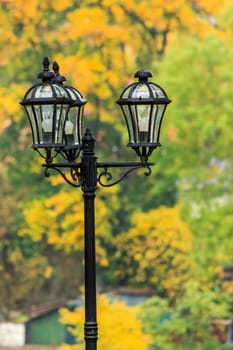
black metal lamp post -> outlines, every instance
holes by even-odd
[[[140,162],[98,162],[95,153],[95,139],[88,128],[83,134],[83,109],[86,102],[79,91],[72,87],[62,85],[66,78],[59,74],[59,67],[57,63],[53,63],[53,71],[49,70],[49,60],[46,56],[43,61],[44,70],[37,76],[42,79],[42,83],[34,85],[27,91],[21,103],[25,109],[31,126],[33,142],[32,146],[45,160],[45,175],[50,176],[49,170],[54,170],[61,174],[67,183],[75,187],[81,187],[83,192],[84,204],[85,282],[85,312],[84,335],[87,350],[96,350],[98,335],[96,304],[96,264],[95,241],[95,196],[97,185],[108,187],[116,184],[123,180],[128,174],[138,169],[145,168],[145,175],[150,175],[152,163],[148,163],[148,158],[156,147],[160,146],[159,137],[162,120],[167,104],[171,103],[162,87],[147,81],[153,75],[147,70],[138,71],[134,76],[140,80],[128,86],[122,93],[117,103],[121,106],[126,123],[129,137],[128,146],[133,148],[140,158]],[[125,168],[123,175],[117,180],[112,180],[112,175],[109,168]],[[60,162],[55,159],[60,155],[64,159]],[[80,162],[76,161],[81,153]]]

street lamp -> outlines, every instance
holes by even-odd
[[[78,90],[72,87],[63,85],[66,78],[59,74],[59,67],[57,63],[53,63],[53,71],[49,71],[49,60],[46,56],[43,61],[43,70],[38,76],[43,81],[33,86],[28,90],[20,103],[25,108],[31,128],[33,142],[32,146],[45,160],[45,175],[50,176],[49,170],[54,170],[61,174],[67,183],[75,187],[81,187],[84,200],[84,222],[85,308],[84,336],[87,350],[96,350],[98,335],[96,304],[96,263],[95,240],[95,196],[97,185],[107,187],[112,186],[120,182],[130,173],[138,169],[145,168],[145,175],[150,175],[152,163],[148,163],[148,158],[156,147],[161,146],[159,139],[162,120],[167,106],[170,102],[164,90],[159,86],[147,80],[153,75],[147,70],[138,71],[134,77],[139,79],[125,88],[117,102],[121,107],[128,131],[129,141],[128,146],[135,150],[140,160],[139,162],[98,162],[95,153],[95,139],[89,129],[83,131],[83,112],[86,101]],[[112,180],[111,168],[125,168],[124,173],[116,180]],[[62,156],[62,161],[57,160],[58,155]]]

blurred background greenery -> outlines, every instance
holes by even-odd
[[[161,132],[162,147],[154,152],[152,159],[156,164],[150,177],[137,174],[113,189],[99,190],[97,201],[97,244],[98,288],[102,291],[132,288],[143,291],[149,289],[156,299],[147,300],[139,313],[141,320],[141,334],[148,333],[151,337],[145,345],[156,344],[156,349],[192,349],[220,349],[221,338],[213,327],[212,321],[216,319],[231,318],[233,282],[224,282],[222,268],[233,263],[232,255],[233,241],[231,236],[233,227],[232,156],[233,137],[232,128],[232,86],[233,82],[232,59],[233,1],[199,0],[112,0],[59,0],[55,2],[34,0],[1,0],[0,17],[1,21],[0,36],[1,57],[0,64],[0,113],[1,200],[0,255],[0,315],[3,320],[11,319],[12,310],[30,315],[31,307],[56,300],[67,300],[80,297],[83,283],[83,232],[82,195],[55,176],[45,180],[39,158],[30,148],[31,140],[28,122],[19,105],[27,89],[37,81],[37,74],[42,70],[41,63],[45,55],[58,62],[70,85],[75,86],[89,101],[85,110],[85,125],[91,128],[97,139],[97,156],[102,160],[134,160],[135,156],[130,149],[125,149],[126,135],[119,108],[115,104],[122,90],[132,79],[134,73],[140,69],[150,69],[153,74],[152,81],[162,86],[173,101],[167,110]],[[169,315],[169,319],[161,323],[164,315]],[[110,306],[106,307],[106,312],[111,315]],[[116,350],[123,347],[118,344]]]

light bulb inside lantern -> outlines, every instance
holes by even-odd
[[[142,106],[138,106],[138,119],[139,137],[139,141],[144,142],[148,142],[148,137],[149,121],[150,115],[149,106],[143,105]]]
[[[51,133],[52,131],[52,120],[51,118],[47,118],[43,120],[42,123],[42,127],[44,131],[44,132],[48,133]]]
[[[47,105],[43,106],[42,107],[42,117],[43,119],[41,125],[42,125],[43,133],[43,138],[45,143],[51,143],[52,141],[53,122],[52,116],[52,112],[53,108],[50,106],[45,106]]]
[[[68,120],[67,120],[65,124],[65,132],[66,140],[66,144],[71,146],[72,145],[74,144],[74,137],[73,130],[74,126],[72,122]]]
[[[142,105],[137,105],[137,116],[138,120],[139,138],[139,142],[148,142],[148,134],[150,115],[150,106],[149,106],[145,104],[140,104]],[[140,85],[139,84],[133,93],[132,96],[133,97],[143,101],[143,99],[148,99],[150,95],[149,92],[147,85],[143,84]]]
[[[73,124],[72,122],[68,120],[67,122],[66,120],[65,127],[65,134],[67,135],[71,135],[73,132]]]

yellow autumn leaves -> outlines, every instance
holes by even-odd
[[[115,259],[119,258],[125,268],[118,270],[119,278],[124,279],[124,273],[133,284],[146,285],[155,290],[159,287],[161,291],[173,298],[181,283],[188,278],[192,263],[189,257],[192,247],[192,235],[180,217],[180,208],[177,206],[173,208],[162,207],[145,213],[139,212],[132,216],[132,225],[128,232],[122,233],[113,239],[116,246],[116,254]]]
[[[74,250],[83,250],[83,208],[82,197],[78,191],[70,191],[68,192],[61,192],[47,199],[40,200],[34,200],[28,207],[24,209],[25,223],[25,227],[19,231],[19,235],[30,235],[34,242],[39,242],[40,240],[45,239],[49,245],[53,245],[57,249],[61,249],[67,252]],[[99,205],[99,211],[103,216],[106,211],[104,204],[100,200]],[[104,223],[100,226],[104,229],[105,227]],[[97,225],[101,223],[97,220]]]
[[[189,257],[192,246],[192,236],[187,227],[181,220],[179,206],[172,208],[162,207],[145,213],[139,212],[132,216],[130,230],[120,233],[116,236],[112,236],[111,221],[111,213],[105,202],[100,197],[97,201],[96,217],[97,245],[97,261],[100,266],[106,267],[112,264],[116,267],[113,273],[118,280],[126,279],[133,285],[146,285],[155,290],[159,287],[161,292],[174,297],[182,282],[188,278],[193,263]],[[24,209],[25,224],[19,235],[29,235],[35,243],[44,240],[57,249],[67,252],[83,250],[83,207],[81,194],[76,191],[61,192],[43,201],[34,201],[29,207]],[[109,249],[115,252],[112,256],[108,256]]]
[[[122,302],[116,301],[112,301],[106,296],[103,295],[98,298],[98,319],[101,326],[100,331],[100,338],[98,342],[98,345],[101,350],[132,350],[132,348],[137,349],[144,350],[148,349],[151,339],[149,335],[143,334],[143,327],[142,322],[138,320],[137,315],[139,310],[138,307],[128,307]],[[61,311],[61,323],[77,325],[75,329],[69,329],[77,338],[82,344],[72,346],[62,345],[59,350],[78,350],[83,348],[82,340],[83,338],[83,326],[84,312],[83,307],[78,307],[75,312],[70,311],[64,308]]]

